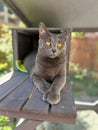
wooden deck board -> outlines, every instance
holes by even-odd
[[[23,111],[25,111],[38,114],[47,114],[49,109],[49,104],[43,101],[42,98],[42,94],[39,94],[41,93],[37,91],[39,90],[35,89],[35,91],[32,96],[29,100],[25,105],[23,109]]]
[[[18,87],[4,99],[2,100],[0,104],[0,108],[5,110],[20,111],[20,110],[27,100],[28,100],[29,96],[33,90],[34,87],[31,83],[29,79],[29,76],[28,79],[26,79],[23,83],[18,86],[20,87]],[[19,77],[20,79],[20,76]]]
[[[0,78],[0,88],[1,86],[1,85],[5,83],[19,74],[21,73],[19,71],[15,72],[14,73],[13,71],[1,77]]]
[[[72,97],[72,93],[69,81],[68,82],[65,89],[62,94],[62,99],[60,103],[56,105],[53,105],[50,110],[50,105],[42,100],[42,93],[41,95],[31,82],[29,78],[28,74],[23,73],[19,73],[19,75],[17,75],[13,78],[11,79],[7,82],[1,85],[0,90],[0,114],[7,116],[13,117],[31,119],[33,120],[46,121],[44,120],[48,121],[64,123],[75,123],[76,116],[75,109],[74,101]]]
[[[75,111],[76,113],[75,106],[72,94],[72,87],[68,79],[64,89],[62,91],[61,98],[62,96],[60,103],[56,105],[53,105],[51,108],[50,113],[57,116],[58,115],[59,116],[63,116],[61,117],[67,116],[71,117],[72,115],[72,117],[77,115],[76,114]]]
[[[42,121],[46,121],[58,123],[63,123],[74,124],[76,119],[75,115],[74,117],[70,116],[72,117],[66,116],[62,117],[57,115],[58,116],[48,113],[47,115],[45,114],[35,114],[32,112],[33,113],[29,112],[20,111],[18,112],[10,110],[4,110],[0,109],[0,115],[1,115],[17,118],[23,118],[33,120],[38,120],[44,122]]]
[[[19,87],[19,85],[27,79],[27,75],[23,74],[25,73],[21,73],[17,76],[16,76],[8,81],[8,82],[5,83],[0,86],[0,101],[10,93],[15,89],[18,87]]]

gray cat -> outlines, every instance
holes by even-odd
[[[66,41],[69,36],[70,32],[66,34],[64,31],[60,34],[56,34],[50,33],[47,29],[47,28],[44,23],[40,23],[39,28],[39,45],[37,55],[35,60],[35,64],[30,71],[30,77],[34,84],[43,95],[43,100],[48,102],[53,105],[59,103],[61,98],[60,94],[62,89],[63,89],[66,83],[66,61],[67,63],[66,56]],[[25,58],[25,62],[24,63],[27,68],[28,68],[27,64],[25,63],[28,62]]]

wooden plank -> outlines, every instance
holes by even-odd
[[[18,87],[19,87],[20,84],[27,79],[28,75],[20,72],[20,74],[15,77],[11,79],[7,82],[1,85],[0,90],[0,101],[10,93],[15,89]]]
[[[68,117],[67,115],[62,117],[57,115],[57,117],[55,114],[55,116],[49,113],[47,115],[45,114],[37,114],[30,112],[22,111],[16,112],[18,111],[6,110],[0,109],[0,115],[8,116],[9,117],[22,118],[34,120],[38,120],[43,122],[44,121],[54,122],[59,123],[69,123],[70,124],[75,123],[75,117],[71,117],[71,119],[69,115]]]
[[[42,123],[43,122],[30,120],[25,120],[22,124],[15,129],[16,130],[35,130],[35,129],[38,125]]]
[[[19,87],[18,87],[9,95],[0,102],[0,109],[8,110],[19,111],[21,111],[19,110],[23,108],[22,107],[28,99],[29,98],[31,97],[28,97],[32,95],[29,95],[33,93],[33,90],[32,90],[34,87],[30,81],[29,76],[28,79],[23,82],[20,84],[19,83]],[[20,80],[20,77],[19,78]]]
[[[73,97],[72,94],[71,85],[69,81],[67,79],[67,82],[64,89],[63,90],[61,96],[62,97],[60,103],[56,105],[51,106],[50,114],[53,114],[51,115],[60,117],[64,118],[62,117],[67,118],[65,117],[69,118],[67,117],[71,118],[72,117],[73,118],[74,117],[75,119],[76,115],[76,110]]]
[[[13,72],[10,72],[7,74],[1,77],[0,78],[0,88],[1,86],[1,85],[13,78],[19,74],[19,71],[15,72],[11,71]]]
[[[37,89],[36,89],[32,96],[24,106],[23,111],[33,113],[43,115],[41,114],[45,114],[45,116],[48,112],[49,108],[49,104],[42,100],[42,94],[40,94],[40,91],[39,93]]]

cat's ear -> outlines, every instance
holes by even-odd
[[[66,29],[61,29],[61,31],[60,31],[63,35],[64,33],[66,37],[69,37],[73,29],[71,28],[64,28]]]
[[[64,41],[68,40],[67,39],[67,37],[68,39],[71,34],[72,30],[73,29],[66,28],[59,31],[62,33],[58,36]]]
[[[44,23],[40,23],[39,26],[39,37],[44,37],[48,35],[48,31],[46,25]]]

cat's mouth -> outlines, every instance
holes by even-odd
[[[48,56],[51,58],[56,58],[58,56],[56,54],[52,54]]]

